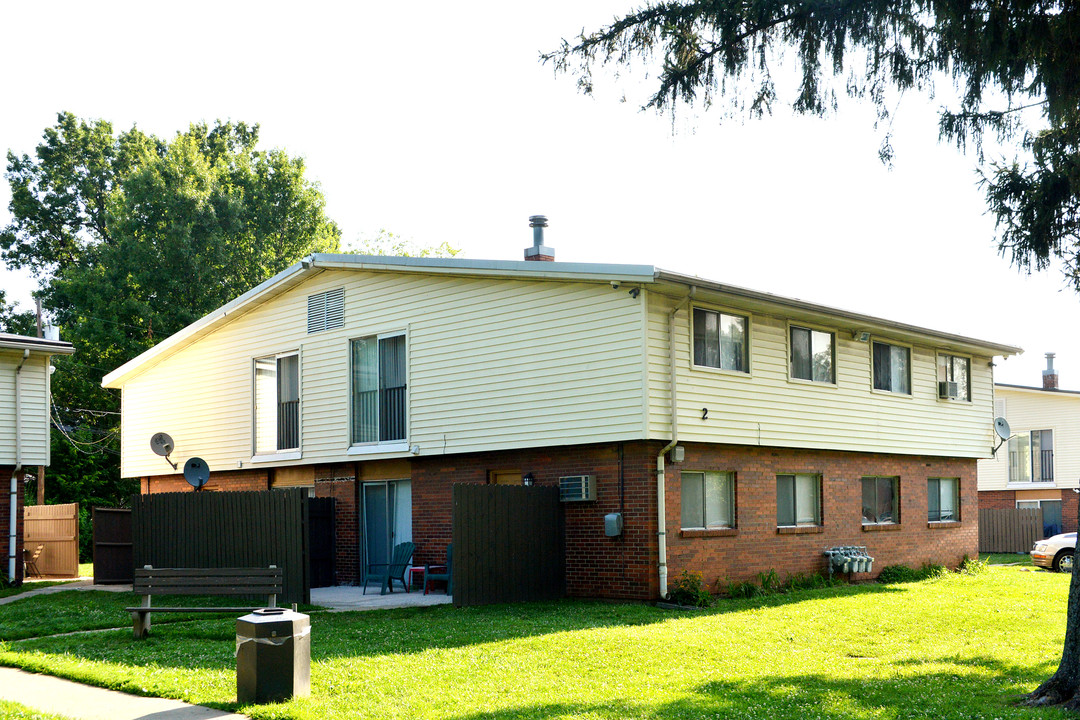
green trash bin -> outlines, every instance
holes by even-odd
[[[236,619],[237,700],[240,704],[277,702],[310,694],[310,616],[282,608],[265,608]]]

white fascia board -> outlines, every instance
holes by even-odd
[[[318,253],[311,256],[310,260],[313,266],[323,269],[352,270],[362,270],[375,272],[433,273],[431,274],[522,278],[533,279],[608,282],[615,280],[622,282],[648,283],[654,281],[655,267],[644,265],[526,261],[476,260],[450,258],[422,258]]]
[[[688,276],[658,269],[656,279],[772,305],[794,309],[848,322],[862,329],[870,331],[902,333],[913,340],[928,338],[960,348],[973,354],[982,353],[1006,357],[1024,353],[1021,347],[990,342],[903,323],[768,293],[720,283],[693,276]]]
[[[66,355],[73,354],[74,348],[72,344],[64,341],[56,341],[5,333],[0,333],[0,349],[21,350],[29,350],[32,354],[55,355]]]
[[[104,376],[102,383],[103,388],[121,388],[126,380],[146,365],[157,359],[162,359],[187,343],[211,331],[241,310],[262,303],[295,284],[305,275],[318,272],[306,261],[293,265],[191,324]]]

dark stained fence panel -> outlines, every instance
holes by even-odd
[[[284,589],[279,603],[310,602],[310,578],[308,568],[308,496],[305,488],[259,492],[201,492],[136,495],[132,502],[133,567],[152,566],[158,568],[259,568],[274,565],[282,569]]]
[[[130,508],[96,508],[92,510],[93,539],[94,543],[93,557],[94,585],[119,584],[127,584],[133,582],[133,573],[132,512]]]
[[[558,488],[495,485],[457,484],[453,486],[453,540],[454,604],[459,607],[486,604],[557,599],[565,595],[564,535]]]
[[[309,571],[311,579],[311,587],[326,587],[335,585],[335,498],[309,498]]]
[[[1030,552],[1035,542],[1043,538],[1042,508],[981,508],[979,512],[979,553],[1023,553]]]

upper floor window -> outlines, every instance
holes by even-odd
[[[357,444],[406,440],[406,345],[404,333],[355,339],[351,341],[351,444]]]
[[[790,365],[791,377],[816,382],[835,383],[834,360],[834,333],[795,326],[790,326]]]
[[[1033,430],[1013,435],[1008,442],[1009,472],[1009,482],[1050,482],[1054,481],[1053,460],[1053,430]]]
[[[902,394],[911,394],[910,365],[910,348],[874,341],[872,345],[873,363],[873,388]]]
[[[748,321],[746,317],[697,308],[693,310],[693,341],[694,365],[744,372],[749,372],[747,337]]]
[[[256,455],[299,449],[300,443],[299,353],[293,352],[254,359],[254,451]]]
[[[899,477],[863,477],[862,485],[863,524],[892,524],[900,522],[899,507]]]
[[[777,526],[821,525],[821,476],[814,474],[790,474],[777,476]]]
[[[927,495],[928,522],[942,522],[959,520],[959,478],[929,478]]]
[[[694,472],[682,471],[681,476],[681,527],[687,529],[703,528],[708,529],[733,528],[735,523],[734,484],[734,472]]]
[[[939,385],[939,397],[970,401],[970,362],[968,358],[939,353],[937,357],[937,374]]]

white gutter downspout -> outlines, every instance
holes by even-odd
[[[665,454],[678,443],[676,354],[675,331],[675,316],[694,297],[695,287],[691,286],[689,294],[673,308],[668,317],[671,420],[671,441],[658,453],[656,462],[657,482],[658,554],[659,592],[661,599],[666,599],[668,592],[667,585],[668,577],[666,539],[666,493]]]
[[[17,520],[18,475],[22,468],[21,451],[22,447],[21,426],[21,371],[30,353],[29,349],[24,349],[22,359],[16,370],[15,377],[15,440],[16,462],[10,481],[9,536],[8,569],[8,580],[13,583],[16,577]]]

